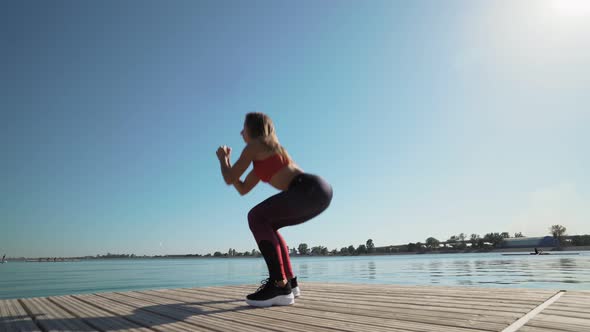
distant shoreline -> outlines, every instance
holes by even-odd
[[[133,259],[131,260],[159,259],[213,259],[236,258],[244,259],[253,258],[260,258],[260,255],[252,256],[230,256],[226,255],[218,256],[175,255],[166,255],[162,256],[145,256],[123,257],[63,257],[22,258],[7,258],[6,262],[72,262],[81,261],[104,260]],[[500,248],[498,249],[476,250],[440,250],[432,251],[410,252],[380,253],[373,253],[349,255],[291,255],[292,258],[303,257],[348,257],[371,256],[389,256],[412,255],[429,255],[452,254],[492,253],[525,252],[534,252],[534,248]],[[590,246],[576,246],[578,247],[551,248],[537,248],[547,253],[557,253],[563,251],[590,251]]]

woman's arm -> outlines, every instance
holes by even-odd
[[[257,176],[254,171],[251,171],[243,182],[238,179],[233,184],[235,188],[242,196],[246,194],[251,191],[251,189],[257,185],[260,180]]]
[[[238,160],[232,167],[230,161],[230,157],[231,149],[227,147],[220,147],[217,154],[220,162],[221,170],[222,175],[226,184],[230,185],[239,180],[239,179],[246,170],[252,161],[254,157],[254,153],[253,148],[249,145],[247,145],[242,152]]]
[[[223,176],[225,182],[229,185],[228,181],[227,180],[231,171],[231,167],[229,159],[229,157],[222,157],[224,158],[219,158],[222,176]]]

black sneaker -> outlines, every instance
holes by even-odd
[[[288,281],[286,286],[282,288],[276,285],[277,284],[269,279],[261,281],[261,285],[255,293],[248,295],[246,300],[247,304],[257,307],[269,307],[273,305],[280,305],[278,306],[290,305],[294,303],[294,295],[293,295],[290,283]]]
[[[297,278],[298,277],[293,277],[295,278],[290,279],[290,283],[292,288],[292,292],[295,298],[300,296],[300,288],[298,287]]]

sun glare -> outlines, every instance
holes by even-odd
[[[552,0],[551,3],[552,10],[556,13],[566,16],[590,16],[590,0]]]

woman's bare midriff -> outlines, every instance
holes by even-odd
[[[275,174],[271,178],[269,182],[270,185],[279,190],[284,191],[288,189],[289,185],[295,176],[296,176],[305,172],[300,168],[291,160],[291,163],[280,170]],[[273,155],[275,153],[270,153],[267,151],[259,152],[256,157],[256,160],[262,160],[267,158]]]
[[[289,164],[280,170],[270,179],[269,183],[274,187],[279,190],[284,191],[288,189],[289,185],[295,176],[303,173],[303,171],[294,164]]]

